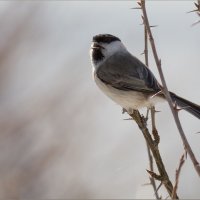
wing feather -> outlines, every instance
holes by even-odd
[[[119,54],[115,54],[108,59],[102,65],[101,64],[97,70],[97,74],[98,78],[102,80],[105,83],[111,85],[111,86],[120,90],[128,91],[132,90],[134,91],[149,92],[147,93],[158,92],[160,89],[159,84],[158,82],[150,70],[139,60],[135,57],[130,54],[128,57],[126,52],[126,54],[122,53],[117,53]]]

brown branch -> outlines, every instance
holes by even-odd
[[[178,169],[176,171],[175,181],[175,185],[172,193],[172,199],[175,199],[175,195],[177,191],[178,187],[179,179],[181,170],[183,165],[185,161],[184,156],[184,154],[183,154],[180,159]]]
[[[150,180],[150,184],[152,185],[154,192],[154,196],[155,194],[156,199],[160,199],[158,192],[157,185],[156,187],[155,177],[154,179],[151,175],[149,178]],[[153,160],[153,159],[150,149],[148,145],[148,143],[146,143],[147,145],[147,150],[149,161],[149,165],[150,171],[154,171]]]
[[[147,67],[149,65],[148,58],[148,36],[147,31],[145,25],[144,28],[144,49],[145,63]],[[147,151],[149,160],[149,167],[150,171],[154,171],[153,161],[153,157],[152,157],[150,149],[148,143],[146,142],[147,147]],[[151,185],[152,185],[156,199],[160,199],[156,185],[155,178],[154,179],[151,175],[151,177],[149,177]],[[155,118],[152,114],[152,108],[151,110],[152,126],[152,131],[154,130],[155,124]],[[148,117],[149,108],[147,111],[147,115]]]
[[[145,139],[151,151],[158,169],[159,173],[159,175],[158,175],[154,172],[149,170],[147,171],[151,176],[157,180],[161,181],[161,182],[165,187],[170,196],[172,196],[173,188],[173,186],[171,182],[167,173],[161,157],[159,150],[158,145],[151,136],[146,124],[146,119],[142,116],[140,114],[138,110],[134,110],[132,115],[131,113],[130,115],[135,121],[142,132]],[[178,199],[177,193],[176,195],[175,193],[175,198]]]
[[[178,116],[178,112],[174,109],[173,103],[167,87],[163,72],[161,66],[161,61],[158,56],[154,40],[149,23],[146,10],[145,4],[145,0],[140,0],[140,4],[142,9],[144,21],[145,27],[146,25],[147,32],[149,36],[149,39],[153,53],[154,57],[159,73],[162,83],[163,87],[162,90],[164,94],[172,112],[174,119],[183,143],[184,147],[188,153],[196,171],[199,176],[200,176],[200,167],[198,162],[194,154],[186,137],[181,124]]]
[[[155,120],[155,112],[156,114],[155,108],[153,105],[151,108],[151,113],[152,127],[152,133],[154,137],[154,142],[158,145],[160,141],[160,137],[157,130]]]
[[[144,48],[145,62],[146,66],[149,67],[148,52],[148,35],[147,30],[144,24],[144,39],[145,43]]]

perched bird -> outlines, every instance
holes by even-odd
[[[164,101],[165,97],[161,90],[161,86],[158,82],[153,74],[147,66],[129,52],[118,37],[108,34],[100,34],[93,37],[90,53],[91,62],[93,67],[93,71],[94,79],[99,88],[109,97],[123,108],[129,113],[131,114],[134,109],[139,109],[143,107],[149,108],[153,106],[158,102]],[[177,105],[190,113],[200,119],[200,106],[174,94],[175,93],[170,92],[171,98]]]

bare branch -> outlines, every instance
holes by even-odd
[[[144,23],[146,27],[150,42],[154,57],[159,73],[162,83],[163,87],[162,90],[167,100],[171,110],[178,129],[183,143],[184,147],[188,153],[196,171],[199,176],[200,176],[200,167],[198,162],[194,154],[186,137],[181,124],[178,116],[178,112],[174,109],[173,103],[167,87],[163,72],[161,66],[161,61],[158,56],[154,40],[149,23],[146,11],[145,2],[145,0],[140,0],[140,2],[143,14],[144,19]]]
[[[161,182],[165,187],[170,196],[172,195],[173,190],[173,186],[166,171],[165,167],[160,154],[159,150],[158,145],[155,145],[155,142],[151,136],[151,135],[147,127],[145,118],[142,116],[140,114],[138,110],[134,110],[132,115],[131,113],[130,115],[135,121],[142,132],[145,139],[151,151],[158,169],[159,173],[160,174],[157,174],[154,172],[150,170],[147,170],[147,172],[149,172],[151,176],[157,180],[161,181]],[[177,193],[176,195],[175,193],[175,198],[178,199]]]
[[[184,154],[183,154],[180,159],[178,169],[176,171],[175,185],[172,193],[172,199],[176,198],[175,197],[176,192],[177,192],[179,180],[181,170],[183,165],[185,161],[184,156]]]
[[[144,28],[144,49],[145,63],[147,67],[149,65],[148,58],[148,36],[147,31],[145,25]],[[149,177],[151,185],[152,185],[156,199],[159,199],[160,198],[158,192],[156,185],[155,179],[152,175],[151,177]],[[147,147],[147,149],[149,161],[149,165],[150,171],[154,171],[153,160],[150,149],[147,142],[146,141]],[[152,111],[151,114],[151,118],[153,119],[152,122],[152,131],[154,126],[155,128],[155,118],[152,117]],[[148,116],[149,109],[147,109],[147,116]],[[147,119],[148,117],[146,117],[146,121]]]

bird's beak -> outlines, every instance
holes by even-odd
[[[91,48],[92,49],[106,49],[104,47],[100,45],[96,42],[93,42]]]

